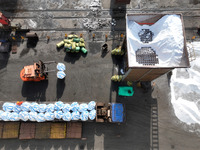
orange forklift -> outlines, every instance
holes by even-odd
[[[47,80],[48,78],[48,73],[51,72],[56,71],[54,70],[48,70],[48,68],[46,64],[55,63],[55,61],[43,62],[40,60],[39,62],[35,63],[32,65],[25,66],[21,71],[20,74],[20,78],[21,76],[22,81],[31,81],[38,82],[43,80]]]

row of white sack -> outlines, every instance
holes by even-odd
[[[5,112],[1,110],[0,111],[0,120],[7,121],[20,121],[18,120],[27,121],[35,121],[39,122],[52,121],[56,119],[61,119],[65,121],[77,120],[86,121],[89,119],[92,120],[94,120],[96,116],[96,110],[93,110],[89,112],[88,111],[84,111],[81,113],[77,111],[71,113],[69,112],[63,113],[62,111],[48,112],[44,113],[30,112],[23,111],[19,113],[13,112]]]
[[[94,110],[96,105],[96,102],[92,101],[87,104],[88,103],[83,103],[79,104],[78,102],[73,102],[72,104],[64,103],[60,101],[54,103],[48,104],[39,104],[35,102],[30,103],[28,102],[24,102],[20,105],[15,104],[17,103],[13,103],[7,102],[2,105],[4,111],[11,112],[16,112],[18,113],[22,111],[25,111],[30,112],[28,111],[34,112],[38,112],[42,113],[47,112],[51,112],[63,110],[61,111],[66,112],[73,111],[73,112],[77,111],[81,112],[89,110],[88,111]]]

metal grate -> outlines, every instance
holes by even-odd
[[[136,62],[140,63],[138,64],[149,65],[154,65],[159,63],[159,61],[157,57],[158,56],[154,50],[150,47],[142,47],[142,48],[137,50],[136,53]]]
[[[148,29],[142,29],[138,34],[138,35],[140,38],[140,39],[143,43],[147,43],[151,42],[154,34],[153,33],[153,32]]]

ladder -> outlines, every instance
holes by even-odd
[[[159,150],[159,135],[158,120],[158,109],[157,104],[152,104],[151,107],[151,150]]]

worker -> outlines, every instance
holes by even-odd
[[[106,33],[105,38],[106,43],[107,42],[108,36]]]
[[[95,34],[93,32],[92,37],[94,42],[95,36]]]
[[[47,45],[49,43],[50,37],[51,36],[47,36]]]
[[[67,39],[68,35],[66,33],[65,35],[65,39]]]

